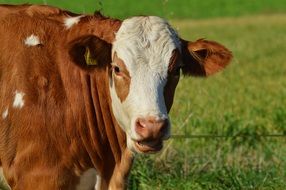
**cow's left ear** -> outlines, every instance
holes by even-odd
[[[222,45],[216,42],[200,39],[195,42],[189,42],[181,39],[182,49],[182,60],[183,62],[182,71],[184,75],[201,76],[208,76],[213,74],[221,70],[227,66],[230,62],[232,58],[232,53],[226,48]]]
[[[96,67],[100,67],[105,65],[111,63],[111,44],[108,43],[95,36],[84,36],[74,40],[68,44],[69,48],[69,54],[73,62],[80,67],[84,69],[92,69]]]

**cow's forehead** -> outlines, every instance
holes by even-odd
[[[119,57],[125,62],[128,67],[147,66],[153,70],[157,70],[159,65],[167,67],[170,61],[170,58],[174,49],[180,49],[180,41],[174,29],[163,19],[159,17],[153,16],[141,16],[129,18],[123,21],[121,26],[116,34],[115,40],[113,44],[113,53],[116,52]]]

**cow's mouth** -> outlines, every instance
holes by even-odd
[[[145,153],[155,153],[161,150],[163,146],[163,141],[161,140],[156,140],[154,141],[136,141],[135,144],[136,147],[140,152]]]

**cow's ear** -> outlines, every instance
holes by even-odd
[[[221,70],[227,66],[230,62],[232,58],[232,53],[226,48],[222,45],[216,42],[212,41],[208,41],[203,39],[200,39],[195,42],[189,42],[181,39],[182,49],[182,60],[183,62],[182,71],[184,75],[199,76],[208,76],[213,74]]]
[[[96,67],[100,67],[105,65],[111,63],[111,44],[110,44],[105,41],[100,39],[100,38],[93,36],[86,36],[76,39],[68,44],[69,48],[69,54],[71,58],[72,61],[79,66],[84,69],[92,69]]]

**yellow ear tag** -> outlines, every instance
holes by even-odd
[[[86,65],[97,65],[97,63],[96,59],[92,58],[90,51],[91,50],[87,47],[84,55],[86,63],[88,64]]]

